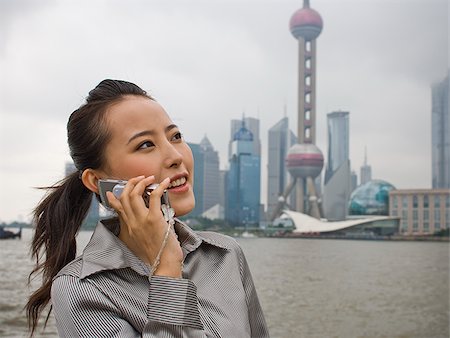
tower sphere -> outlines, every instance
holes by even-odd
[[[309,144],[296,144],[291,147],[288,151],[286,158],[286,165],[288,170],[293,177],[298,178],[305,178],[310,177],[314,178],[319,175],[323,167],[324,162],[324,158],[322,152],[316,145],[307,143]]]
[[[322,30],[323,26],[323,22],[321,17],[319,13],[313,9],[308,7],[304,7],[296,11],[292,16],[290,20],[290,30],[292,34],[296,39],[303,38],[309,41],[316,39],[320,34]]]

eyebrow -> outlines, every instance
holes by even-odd
[[[152,135],[156,134],[154,130],[144,130],[134,135],[129,139],[127,144],[131,143],[131,142],[137,138],[144,136]],[[174,124],[171,124],[165,128],[165,133],[166,133],[175,128],[178,128],[178,126]]]

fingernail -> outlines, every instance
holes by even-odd
[[[135,178],[140,179],[142,179],[146,177],[143,175],[141,175]]]
[[[167,177],[164,181],[170,182],[170,177]]]

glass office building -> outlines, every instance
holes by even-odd
[[[326,170],[327,173],[325,181],[327,181],[327,176],[331,177],[334,172],[346,161],[349,160],[349,112],[338,111],[327,114],[328,143],[327,165]]]
[[[432,86],[432,162],[432,185],[433,189],[450,189],[450,129],[449,104],[449,73],[442,82],[437,83]]]
[[[194,217],[200,216],[206,211],[220,203],[220,173],[218,152],[214,150],[214,149],[208,138],[206,136],[201,140],[200,144],[188,143],[192,151],[195,165],[194,176],[194,191],[196,202],[195,208],[189,215]]]
[[[254,140],[253,133],[245,127],[243,120],[241,127],[233,136],[231,143],[230,151],[229,170],[227,180],[227,186],[225,214],[225,219],[234,226],[259,226],[260,204],[260,158],[259,154],[255,154]]]
[[[270,217],[277,205],[279,196],[281,196],[291,180],[293,179],[288,172],[285,162],[287,153],[291,146],[297,143],[297,138],[289,128],[288,123],[288,118],[284,117],[268,130],[268,164],[267,168],[268,172],[267,203],[267,215]],[[296,194],[291,194],[288,198],[288,204],[295,206],[296,204],[295,200]]]
[[[329,220],[337,221],[346,219],[348,209],[347,206],[352,189],[351,174],[351,169],[349,157],[349,112],[339,111],[328,113],[327,116],[328,147],[327,152],[327,161],[325,173],[323,195],[323,208],[324,216]]]

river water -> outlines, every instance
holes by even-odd
[[[449,244],[444,242],[406,242],[305,239],[249,238],[238,239],[246,255],[272,337],[288,338],[295,337],[385,337],[394,338],[423,337],[449,337]],[[25,282],[32,265],[28,255],[28,246],[33,231],[24,229],[22,240],[4,240],[0,242],[0,337],[27,337],[27,331],[25,315],[23,309],[29,290]],[[52,317],[45,331],[39,330],[37,337],[58,337]],[[82,231],[79,236],[79,247],[83,249],[93,232]]]

